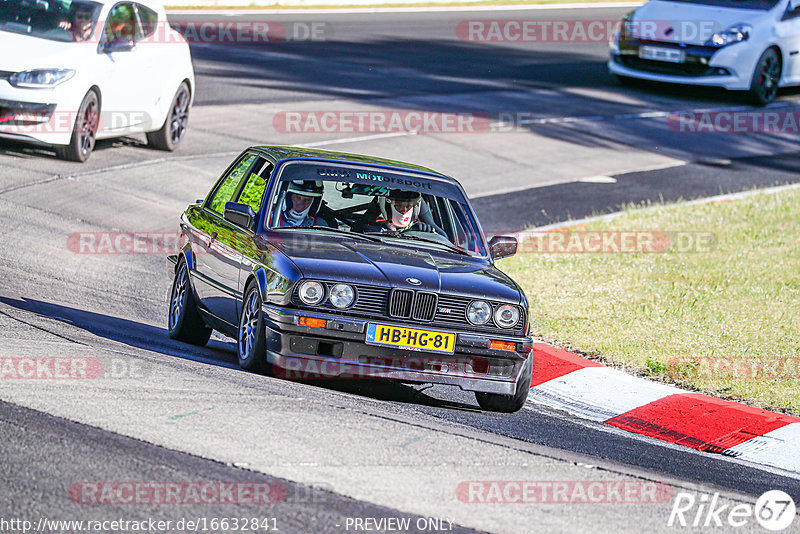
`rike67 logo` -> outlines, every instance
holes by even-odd
[[[753,517],[764,528],[771,531],[782,531],[791,526],[796,516],[796,505],[791,496],[781,490],[770,490],[761,495],[754,506],[748,503],[730,504],[721,504],[718,492],[712,495],[706,494],[695,495],[690,493],[681,492],[676,495],[668,522],[668,526],[694,527],[730,527],[737,528],[752,524]]]

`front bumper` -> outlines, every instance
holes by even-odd
[[[0,137],[39,144],[56,145],[65,145],[70,142],[77,112],[82,98],[73,95],[72,91],[60,86],[52,89],[30,89],[13,87],[4,79],[0,79]]]
[[[267,342],[267,359],[274,366],[280,369],[286,378],[299,379],[323,376],[345,379],[378,378],[413,383],[427,383],[457,386],[463,390],[508,395],[513,395],[532,346],[531,338],[449,330],[456,334],[456,345],[454,354],[442,354],[365,344],[366,325],[371,321],[329,314],[296,310],[266,304],[262,306]],[[299,325],[300,316],[326,320],[325,328],[315,328]],[[490,349],[489,340],[514,342],[515,351]],[[419,325],[402,324],[378,319],[379,323],[414,328],[425,328]]]
[[[754,48],[745,43],[740,43],[720,48],[697,45],[685,45],[677,43],[640,40],[628,40],[612,44],[608,65],[610,72],[614,74],[652,81],[690,85],[720,87],[730,90],[749,90],[752,75],[758,56],[753,54]],[[673,63],[643,59],[639,57],[639,49],[643,46],[652,46],[680,50],[686,59],[680,63]]]

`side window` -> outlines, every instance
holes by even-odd
[[[122,3],[115,6],[109,14],[105,28],[105,36],[108,42],[122,41],[123,42],[135,41],[137,36],[137,26],[134,6],[130,3]]]
[[[266,180],[253,172],[248,180],[239,196],[238,202],[240,203],[249,205],[256,213],[259,211],[267,184]]]
[[[155,34],[158,24],[158,13],[149,8],[138,3],[136,6],[139,15],[141,34],[141,38],[147,38]]]
[[[225,203],[232,201],[240,183],[256,158],[256,154],[247,154],[231,171],[228,175],[218,186],[207,206],[210,209],[221,215],[224,211]]]
[[[483,248],[480,243],[476,240],[472,230],[473,226],[470,222],[466,207],[455,201],[448,200],[447,203],[454,216],[455,230],[455,235],[452,242],[463,249],[483,254]]]

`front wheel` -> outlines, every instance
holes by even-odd
[[[59,158],[82,163],[88,160],[95,146],[97,129],[99,124],[100,112],[99,98],[94,90],[90,90],[83,99],[76,116],[69,145],[63,146],[57,146],[56,151]]]
[[[146,136],[149,145],[157,149],[167,151],[174,151],[178,146],[184,137],[188,127],[190,96],[189,87],[185,81],[179,87],[174,97],[169,111],[164,123],[160,129],[154,132],[148,132]]]
[[[170,296],[168,325],[170,338],[200,346],[206,345],[212,333],[212,329],[205,325],[197,310],[192,289],[190,284],[186,262],[181,260],[176,270]]]
[[[506,395],[476,392],[476,399],[481,408],[488,411],[508,413],[512,413],[521,409],[525,403],[527,399],[531,384],[532,376],[532,357],[529,356],[527,360],[523,371],[517,383],[514,395]]]
[[[770,103],[776,96],[781,75],[782,69],[780,58],[778,52],[773,48],[769,48],[760,57],[756,65],[752,79],[749,93],[750,99],[755,105],[762,106]]]
[[[240,316],[237,340],[238,363],[241,368],[255,372],[270,372],[270,367],[266,360],[266,343],[265,328],[263,318],[261,294],[257,284],[252,281],[245,290],[242,310]]]

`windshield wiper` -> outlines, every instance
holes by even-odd
[[[399,232],[394,231],[384,232],[362,232],[362,234],[371,235],[369,236],[375,235],[389,237],[420,241],[433,244],[440,245],[447,248],[447,249],[458,253],[464,255],[472,256],[472,254],[466,250],[451,243],[445,243],[441,241],[433,239],[430,239],[414,235],[409,235]]]
[[[327,231],[365,240],[372,242],[383,242],[379,239],[362,233],[347,231],[336,228],[321,226],[310,226],[308,227],[297,226],[293,227],[283,227],[278,230],[318,230]]]

